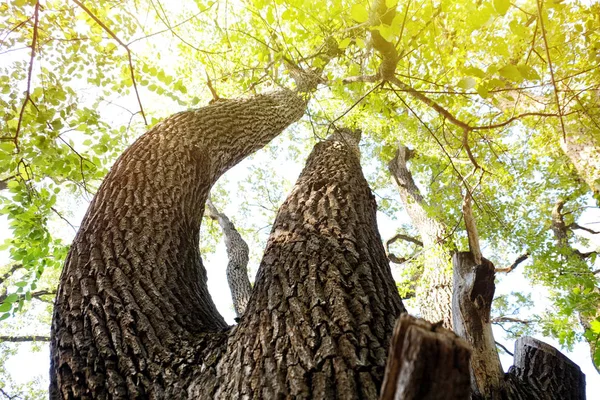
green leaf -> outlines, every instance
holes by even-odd
[[[501,76],[509,80],[517,83],[523,81],[523,77],[517,67],[513,65],[508,65],[504,67],[503,67],[498,71]]]
[[[4,301],[8,303],[12,303],[18,300],[19,296],[17,294],[13,293],[6,297]]]
[[[340,49],[344,49],[348,47],[351,42],[351,38],[346,38],[339,42],[338,46]]]
[[[511,5],[509,0],[493,0],[494,8],[499,14],[504,15],[505,15]]]
[[[475,79],[471,77],[466,77],[462,79],[461,79],[457,85],[460,88],[467,90],[471,89],[476,86],[477,83]]]
[[[0,316],[0,321],[4,320],[8,318],[9,318],[10,314],[11,313],[5,313]]]
[[[27,286],[28,282],[26,281],[19,281],[18,283],[17,281],[14,285],[18,287],[23,287]]]
[[[6,312],[10,311],[12,307],[12,303],[8,302],[4,302],[0,304],[0,312]]]
[[[368,20],[369,16],[369,15],[368,11],[364,5],[360,4],[356,4],[352,6],[351,11],[351,17],[356,21],[360,23],[366,22]]]
[[[518,65],[517,67],[521,75],[526,79],[531,81],[540,80],[541,78],[537,72],[534,68],[528,65],[522,64],[523,65]]]
[[[389,8],[395,8],[397,6],[398,2],[398,0],[385,0],[386,7]]]

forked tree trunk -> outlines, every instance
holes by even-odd
[[[248,307],[238,327],[228,328],[211,300],[198,250],[199,226],[210,187],[224,171],[267,142],[302,115],[306,103],[292,92],[280,92],[247,100],[221,101],[196,111],[177,114],[153,128],[124,153],[108,175],[92,203],[73,244],[61,278],[52,325],[51,358],[51,398],[279,398],[283,396],[325,398],[376,398],[382,381],[386,354],[395,319],[404,309],[397,293],[376,225],[376,204],[360,168],[356,140],[351,133],[339,134],[315,148],[292,194],[279,211]]]
[[[416,285],[416,298],[420,314],[423,318],[433,323],[442,322],[445,328],[452,329],[452,269],[448,235],[445,226],[434,218],[428,215],[426,202],[415,183],[407,165],[411,152],[408,148],[400,144],[394,158],[389,164],[389,170],[397,186],[401,199],[414,227],[419,231],[423,245],[423,271]]]
[[[158,124],[134,143],[115,163],[92,202],[73,243],[61,276],[52,323],[50,391],[51,398],[165,398],[181,398],[186,396],[185,382],[195,369],[208,368],[214,355],[215,343],[226,339],[227,326],[215,307],[207,289],[206,274],[199,255],[199,227],[210,188],[223,173],[251,153],[264,146],[290,124],[302,116],[306,105],[303,99],[292,91],[280,91],[243,100],[224,100],[200,109],[177,114]]]

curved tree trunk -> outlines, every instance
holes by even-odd
[[[224,100],[200,109],[177,114],[158,124],[134,143],[117,161],[105,179],[89,208],[70,250],[60,281],[52,323],[50,392],[51,398],[162,398],[168,394],[171,398],[183,398],[185,391],[183,383],[191,371],[190,365],[208,367],[215,342],[224,341],[226,324],[215,308],[206,286],[206,273],[199,255],[199,228],[209,190],[218,177],[245,157],[265,145],[304,113],[306,102],[293,91],[280,91],[243,100]]]
[[[228,217],[217,209],[209,198],[206,204],[207,208],[207,215],[212,219],[217,220],[223,232],[228,258],[228,264],[226,270],[227,280],[231,292],[233,304],[237,317],[240,317],[244,312],[250,297],[252,287],[248,277],[247,266],[249,259],[249,249],[247,244],[244,240]]]
[[[452,272],[451,257],[446,242],[448,237],[445,226],[441,223],[428,215],[426,209],[427,205],[414,181],[410,172],[407,167],[407,162],[411,155],[411,151],[406,147],[400,144],[394,158],[389,165],[389,170],[398,188],[401,199],[413,225],[417,228],[422,239],[424,251],[423,256],[423,270],[416,287],[416,299],[419,306],[420,315],[425,319],[434,323],[441,321],[446,328],[452,329]]]

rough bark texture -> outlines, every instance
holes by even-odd
[[[468,400],[471,396],[469,362],[471,351],[469,346],[465,341],[454,334],[438,325],[433,325],[421,319],[416,319],[404,313],[397,321],[388,358],[385,377],[380,400]]]
[[[139,139],[117,160],[93,200],[70,250],[60,281],[52,323],[50,392],[51,398],[183,398],[185,391],[185,381],[193,365],[206,370],[212,366],[218,344],[224,341],[226,325],[213,304],[206,285],[206,275],[198,250],[199,228],[210,187],[226,170],[254,151],[262,147],[303,114],[306,102],[291,91],[281,91],[242,100],[223,100],[201,109],[176,114],[157,125]]]
[[[444,225],[427,214],[427,205],[414,181],[410,172],[407,167],[407,162],[411,155],[411,151],[403,145],[399,145],[396,155],[389,165],[389,170],[398,188],[402,202],[414,226],[418,229],[423,243],[424,251],[423,255],[424,261],[423,272],[416,287],[416,298],[419,305],[420,315],[425,319],[434,323],[442,321],[445,328],[452,329],[452,269],[450,253],[444,243],[448,236]]]
[[[490,311],[495,290],[494,279],[495,275],[493,263],[483,258],[481,264],[477,265],[471,252],[460,252],[453,256],[454,283],[453,306],[453,319],[455,332],[469,342],[473,348],[473,353],[471,359],[471,384],[474,394],[486,398],[498,398],[503,386],[503,372],[493,335],[490,319]]]
[[[236,229],[234,224],[230,220],[224,213],[219,212],[210,199],[207,202],[207,215],[211,218],[217,220],[223,232],[228,258],[228,264],[226,270],[227,278],[231,293],[234,307],[237,316],[240,317],[244,312],[250,297],[252,287],[248,277],[247,266],[249,259],[249,249],[247,244]]]
[[[223,357],[218,366],[216,386],[210,387],[200,375],[190,388],[190,398],[259,398],[376,399],[382,382],[386,355],[396,317],[404,310],[393,281],[376,223],[376,206],[374,198],[362,174],[357,154],[356,140],[348,133],[342,141],[339,135],[316,145],[294,189],[279,211],[257,277],[251,299],[239,325],[232,331]]]
[[[514,364],[506,375],[505,390],[501,399],[518,400],[585,400],[585,376],[577,365],[553,347],[541,341],[528,337],[524,337],[517,340],[515,347]]]

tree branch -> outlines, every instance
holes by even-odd
[[[503,268],[496,268],[495,271],[496,272],[508,273],[512,271],[521,263],[526,260],[530,256],[529,252],[526,252],[526,253],[518,257],[509,267]]]
[[[496,341],[495,340],[495,344],[502,349],[511,356],[515,357],[514,356],[514,353],[513,353],[506,348],[505,346],[500,343]]]
[[[0,277],[0,285],[7,279],[11,277],[15,271],[23,267],[23,265],[19,263],[15,264],[13,264],[8,271],[1,276]]]
[[[50,336],[49,336],[27,335],[29,336],[0,336],[0,342],[31,342],[40,341],[49,342],[50,340]]]
[[[137,86],[131,54],[131,52],[127,44],[117,37],[115,33],[105,24],[89,9],[78,0],[73,0],[75,4],[76,4],[82,9],[116,41],[120,45],[127,51],[128,60],[132,82],[137,99],[143,119],[145,124],[148,125],[145,113],[142,105]]]
[[[600,234],[600,231],[595,231],[589,228],[585,227],[582,226],[574,222],[567,226],[569,227],[566,228],[573,229],[577,229],[586,231],[592,234]]]

